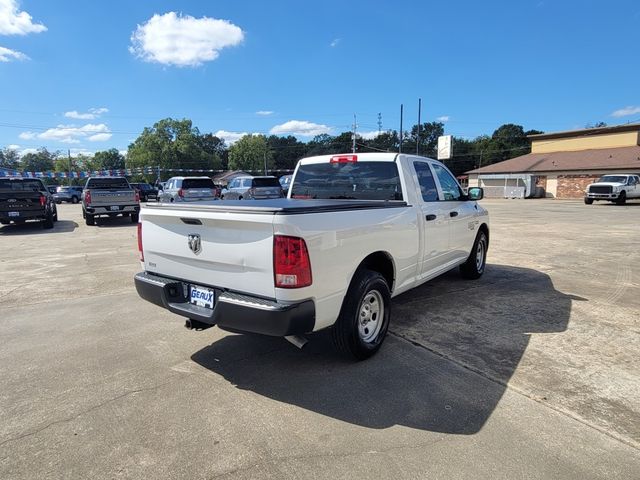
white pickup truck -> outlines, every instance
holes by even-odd
[[[367,153],[312,157],[299,161],[286,199],[178,204],[148,204],[142,208],[138,230],[138,244],[144,271],[135,275],[135,287],[142,298],[187,318],[187,328],[203,329],[215,325],[225,330],[288,337],[294,344],[304,344],[304,334],[331,327],[334,341],[340,350],[362,360],[379,350],[389,327],[391,298],[459,266],[463,277],[477,280],[484,272],[489,239],[489,213],[476,202],[484,196],[481,188],[471,188],[465,195],[453,175],[440,162],[422,157],[391,153]]]
[[[636,199],[640,198],[640,176],[632,174],[611,174],[602,176],[598,181],[587,186],[584,199],[585,204],[591,204],[595,201],[600,200],[606,200],[614,202],[619,205],[625,204],[628,199]]]

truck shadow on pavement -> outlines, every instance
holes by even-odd
[[[41,222],[27,222],[21,225],[11,224],[0,227],[0,236],[25,235],[61,233],[67,233],[72,232],[79,226],[75,221],[65,220],[60,220],[54,223],[54,227],[51,229],[43,229]]]
[[[238,388],[352,424],[377,429],[398,425],[441,433],[473,434],[479,431],[495,409],[528,344],[530,333],[550,333],[566,331],[573,297],[557,291],[546,274],[530,269],[490,264],[483,278],[475,282],[462,280],[456,270],[394,299],[390,333],[379,353],[367,361],[354,363],[335,354],[326,331],[313,335],[302,351],[282,339],[249,335],[229,335],[195,353],[192,360],[223,377]]]

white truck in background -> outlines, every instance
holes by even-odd
[[[139,296],[186,318],[188,328],[203,329],[216,325],[225,330],[288,337],[293,343],[304,344],[304,334],[331,327],[333,339],[339,350],[363,360],[379,350],[389,327],[391,298],[459,266],[464,278],[476,279],[483,275],[489,243],[489,213],[476,202],[484,196],[481,188],[471,188],[465,195],[455,178],[442,163],[423,157],[391,153],[367,153],[319,156],[298,161],[287,199],[213,202],[194,204],[148,204],[142,208],[138,230],[138,242],[143,270],[134,277]]]
[[[640,198],[640,176],[633,174],[609,174],[603,176],[597,181],[587,186],[584,199],[585,204],[591,204],[595,201],[602,200],[607,200],[615,203],[619,205],[624,205],[628,199],[636,199]]]

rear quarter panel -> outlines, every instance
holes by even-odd
[[[274,220],[274,234],[297,236],[305,239],[311,260],[313,284],[309,287],[298,289],[276,289],[276,298],[281,301],[294,301],[312,298],[316,305],[315,331],[332,325],[336,320],[353,275],[363,259],[372,253],[380,251],[387,253],[393,259],[395,275],[393,290],[394,295],[411,288],[415,284],[419,249],[419,237],[417,219],[414,207],[407,207],[307,214],[301,215],[277,215]]]

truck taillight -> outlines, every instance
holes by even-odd
[[[40,205],[41,206],[45,206],[46,204],[46,197],[43,195],[41,195],[39,199]]]
[[[282,288],[298,288],[310,286],[312,283],[312,276],[310,259],[304,238],[279,235],[275,235],[273,247],[274,275],[274,281],[275,287]]]
[[[135,190],[135,202],[138,203],[140,202],[140,192],[137,190]]]
[[[142,241],[142,224],[140,221],[137,225],[137,234],[138,248],[140,256],[140,262],[144,262],[143,246]]]
[[[330,163],[346,163],[357,162],[357,155],[338,155],[336,156],[332,156],[330,160]]]
[[[177,192],[179,197],[183,198],[184,196],[184,192],[182,188],[177,191],[179,192]]]
[[[84,195],[85,193],[85,204],[89,205],[90,203],[91,205],[91,191],[89,190],[85,190]]]

